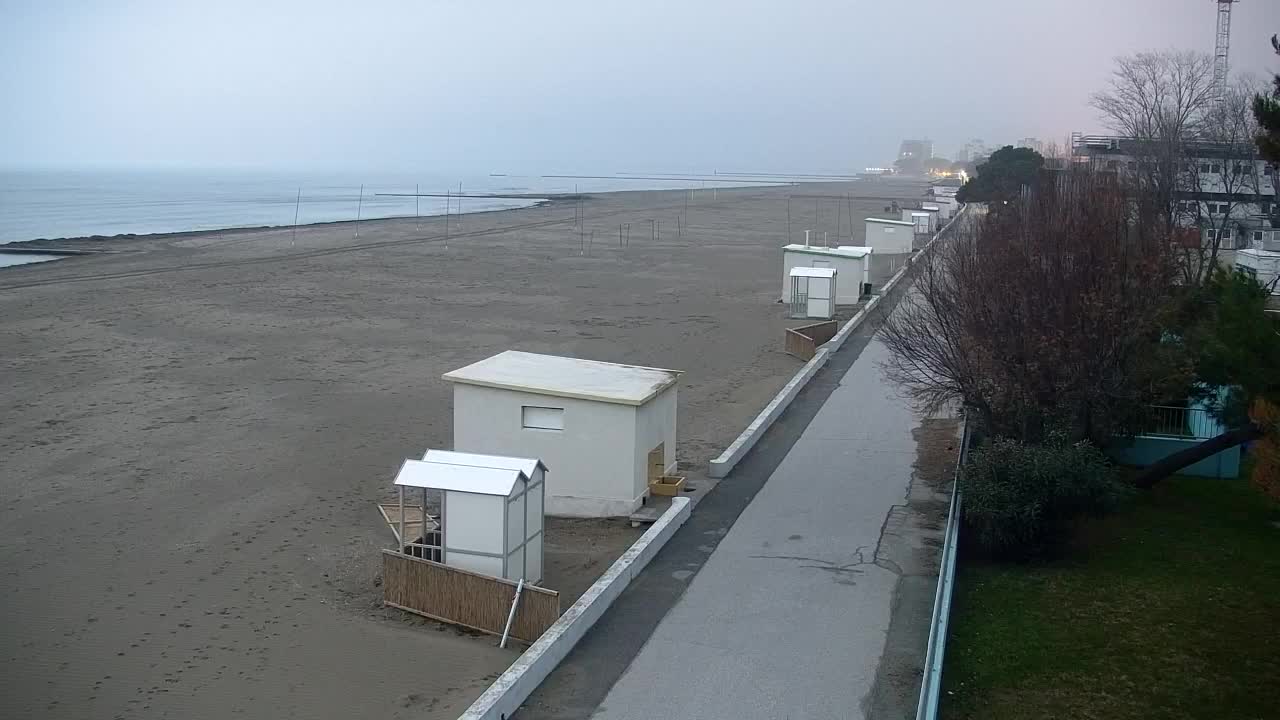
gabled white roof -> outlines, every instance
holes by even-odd
[[[869,222],[886,224],[911,226],[914,227],[914,223],[907,221],[878,218],[869,218],[865,218],[865,222]]]
[[[796,267],[791,269],[790,274],[791,277],[809,277],[832,278],[837,274],[835,268]]]
[[[524,473],[527,477],[531,479],[539,466],[546,472],[546,466],[538,459],[468,453],[431,449],[426,452],[422,459],[427,462],[477,467],[517,470]]]
[[[871,253],[871,249],[866,247],[852,246],[826,247],[805,246],[801,244],[790,244],[783,247],[784,252],[793,252],[840,257],[861,258]]]
[[[511,496],[518,482],[527,481],[527,476],[519,470],[448,464],[406,459],[394,481],[397,486],[413,487],[503,496]]]
[[[678,381],[679,371],[628,365],[516,351],[507,351],[445,374],[442,378],[452,382],[560,397],[566,397],[637,406],[645,403]]]

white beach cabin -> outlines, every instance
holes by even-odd
[[[816,247],[797,244],[783,246],[783,280],[779,300],[788,304],[792,299],[792,270],[798,267],[831,268],[837,272],[842,281],[836,286],[835,301],[837,305],[853,305],[859,301],[870,281],[870,269],[872,248],[860,246]]]
[[[637,510],[647,496],[651,475],[673,473],[676,467],[676,424],[678,371],[626,365],[516,351],[507,351],[443,375],[454,384],[454,449],[463,452],[540,458],[556,469],[546,479],[546,513],[552,515],[583,517],[627,516]]]
[[[902,220],[912,222],[916,227],[915,232],[919,234],[930,234],[937,231],[937,210],[930,211],[923,209],[918,208],[914,209],[902,209]]]
[[[903,254],[912,252],[915,232],[915,226],[914,222],[877,218],[865,218],[865,229],[866,243],[878,254]]]
[[[830,320],[834,315],[835,310],[836,280],[837,272],[834,268],[818,267],[796,267],[791,270],[792,291],[790,301],[790,316],[794,318],[813,318]]]
[[[922,210],[935,213],[934,219],[938,228],[949,218],[949,206],[943,203],[937,202],[933,203],[922,203]]]
[[[441,494],[438,558],[444,564],[486,575],[537,584],[541,583],[543,568],[543,498],[546,468],[539,460],[431,450],[422,461],[409,459],[404,462],[394,482],[398,489],[402,507],[407,489],[438,490]]]

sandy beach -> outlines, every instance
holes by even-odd
[[[376,509],[402,459],[451,443],[451,390],[440,374],[509,348],[681,370],[678,462],[695,474],[737,434],[802,363],[782,352],[784,312],[777,301],[790,204],[793,240],[810,228],[848,245],[861,243],[863,216],[886,216],[887,197],[917,198],[923,184],[864,180],[854,183],[696,191],[685,214],[685,191],[606,193],[584,199],[582,231],[574,226],[574,203],[452,217],[446,234],[444,218],[381,220],[354,223],[63,242],[112,252],[0,270],[0,489],[0,569],[4,574],[0,692],[10,717],[268,718],[455,717],[517,656],[519,649],[380,607],[379,550],[392,540]],[[621,520],[558,522],[549,526],[548,586],[564,592],[564,608],[639,534]]]

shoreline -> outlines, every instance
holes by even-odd
[[[47,248],[58,244],[89,245],[111,242],[180,239],[210,234],[239,233],[263,233],[295,228],[299,229],[370,223],[382,221],[401,221],[409,219],[432,220],[445,217],[446,213],[437,212],[428,214],[379,216],[359,219],[335,220],[277,225],[233,225],[209,228],[148,233],[119,233],[112,235],[95,234],[74,236],[40,237],[23,240],[12,240],[0,243],[0,247],[21,246],[32,248]],[[518,207],[464,211],[448,213],[449,217],[486,215],[566,205],[580,198],[585,201],[594,197],[618,195],[629,193],[658,193],[691,191],[700,192],[762,188],[773,188],[817,183],[792,181],[773,184],[731,185],[713,188],[689,187],[685,188],[585,191],[574,193],[512,193],[506,195],[513,200],[522,196],[534,201],[531,205]]]
[[[23,247],[35,250],[46,249],[55,244],[85,245],[111,242],[180,239],[216,234],[235,233],[264,233],[284,230],[321,228],[330,226],[349,225],[411,219],[434,220],[445,217],[444,212],[435,214],[382,216],[353,220],[337,220],[303,223],[296,225],[250,225],[150,233],[121,233],[113,235],[90,235],[34,238],[29,240],[17,240],[0,243],[0,249],[12,247]],[[586,193],[550,198],[540,194],[541,201],[527,206],[452,213],[448,217],[464,215],[473,216],[535,209],[562,204],[565,198],[588,197]],[[12,252],[22,253],[23,249],[16,249]]]

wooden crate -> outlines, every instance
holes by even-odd
[[[655,479],[650,481],[649,486],[651,494],[656,495],[673,497],[679,495],[684,489],[686,482],[686,476],[680,476],[662,475]]]

